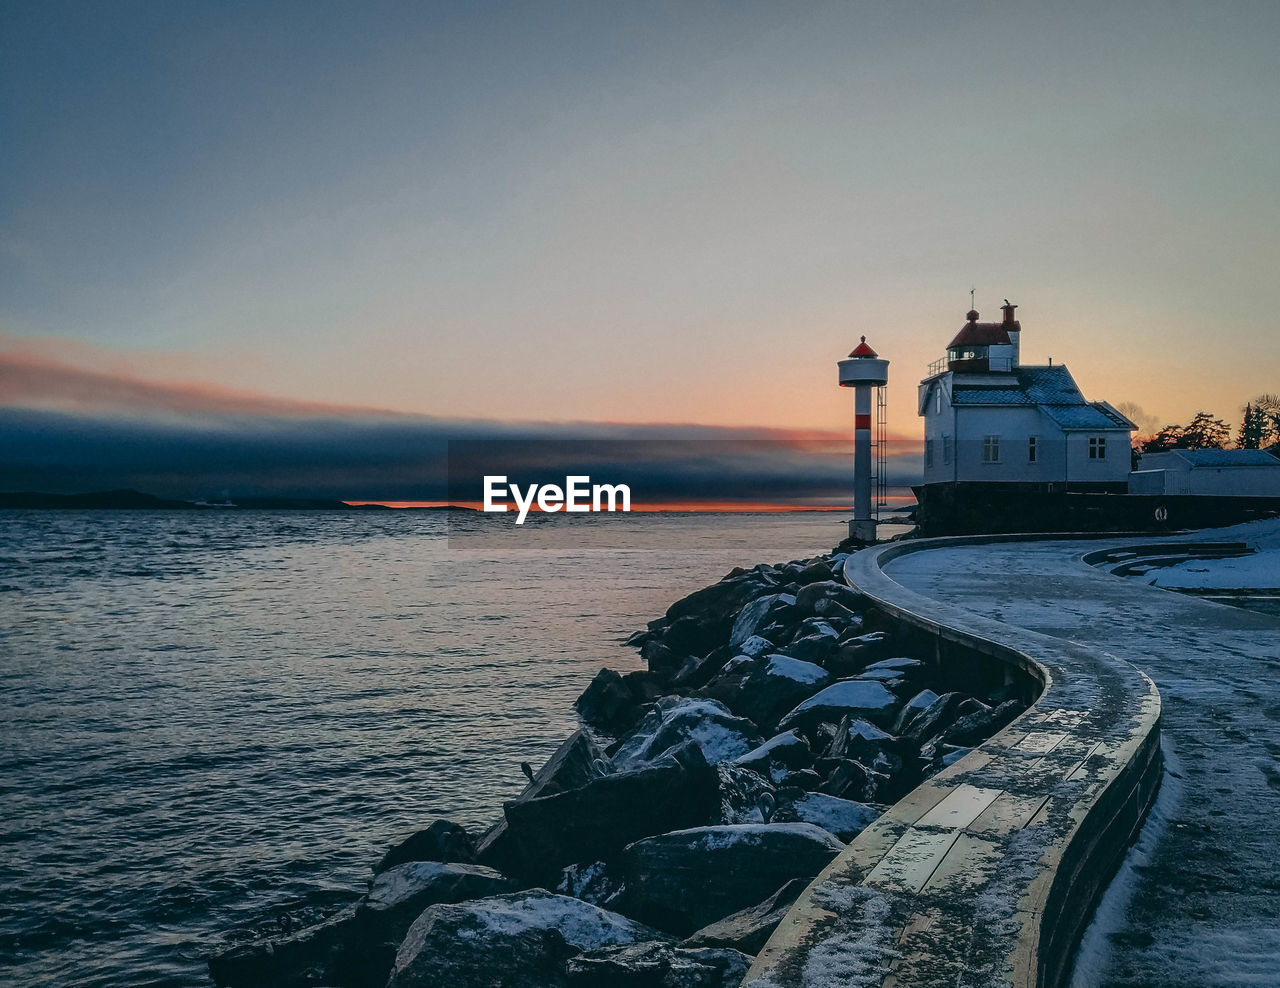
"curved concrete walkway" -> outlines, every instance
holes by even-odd
[[[1137,871],[1134,895],[1110,935],[1108,956],[1096,959],[1091,984],[1207,986],[1280,984],[1280,619],[1149,587],[1087,565],[1080,558],[1087,551],[1131,544],[1124,539],[971,545],[918,552],[887,561],[884,573],[908,591],[980,616],[1130,661],[1154,679],[1163,700],[1162,731],[1182,770],[1181,798],[1149,861]],[[1226,537],[1224,532],[1203,532],[1206,541]]]
[[[1159,697],[1152,682],[1133,665],[1063,638],[1038,634],[906,589],[882,571],[886,563],[911,553],[932,559],[943,545],[971,545],[972,539],[897,542],[853,554],[843,576],[869,600],[935,647],[937,663],[962,669],[985,655],[1028,672],[1044,686],[1038,701],[1010,725],[897,802],[860,835],[805,890],[758,956],[744,984],[757,988],[921,988],[925,986],[1055,988],[1066,983],[1075,944],[1104,888],[1137,831],[1159,780]]]

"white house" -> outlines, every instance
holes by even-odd
[[[1037,492],[1126,492],[1130,468],[1130,434],[1137,426],[1108,403],[1086,400],[1065,365],[1029,366],[1020,364],[1020,323],[1012,317],[1016,306],[1005,302],[1002,322],[980,323],[978,311],[969,311],[966,324],[948,345],[946,359],[935,364],[919,385],[918,412],[925,420],[924,484],[999,484]]]
[[[1144,454],[1130,480],[1130,492],[1134,494],[1173,495],[1203,495],[1257,497],[1280,497],[1280,459],[1263,450],[1234,449],[1230,450],[1207,449],[1203,450],[1173,450],[1165,452]]]

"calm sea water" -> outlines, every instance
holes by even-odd
[[[571,703],[600,667],[638,668],[639,660],[617,640],[664,612],[670,602],[742,565],[804,557],[827,550],[843,536],[841,516],[828,513],[768,515],[541,516],[516,530],[507,518],[444,516],[430,513],[114,512],[0,512],[0,984],[208,985],[204,957],[228,931],[268,914],[338,905],[366,888],[370,866],[388,845],[441,816],[482,828],[523,785],[519,762],[540,763],[575,726]]]

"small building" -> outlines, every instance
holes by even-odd
[[[1130,476],[1129,493],[1151,495],[1201,495],[1247,497],[1280,497],[1280,459],[1265,450],[1231,449],[1204,449],[1200,450],[1173,450],[1142,455],[1137,469]]]
[[[918,387],[918,413],[925,421],[924,491],[936,486],[999,485],[1005,493],[1126,492],[1131,465],[1130,434],[1137,426],[1106,401],[1087,401],[1065,365],[1023,365],[1020,361],[1020,322],[1014,318],[1015,305],[1005,302],[1002,322],[979,322],[978,311],[967,312],[967,322],[947,346],[946,358],[933,366]]]

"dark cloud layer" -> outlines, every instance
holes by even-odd
[[[561,482],[567,474],[588,474],[595,483],[629,483],[635,502],[725,501],[799,503],[824,499],[847,499],[851,486],[850,444],[842,441],[801,439],[696,426],[643,426],[602,424],[534,425],[410,418],[224,416],[163,422],[23,409],[0,409],[0,490],[67,492],[133,488],[167,497],[280,496],[399,501],[480,500],[483,475],[500,473],[521,484]],[[902,443],[890,459],[889,486],[906,487],[919,476],[918,444]]]

